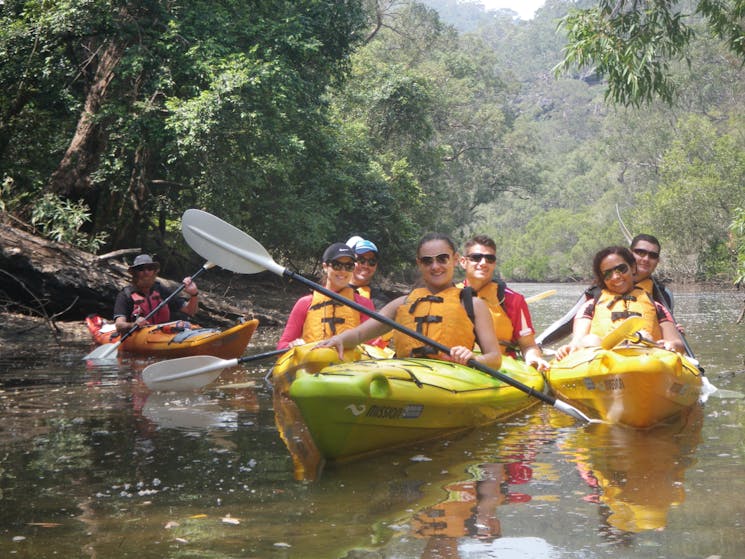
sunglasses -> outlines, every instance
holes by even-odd
[[[357,263],[365,265],[372,267],[376,266],[378,262],[378,259],[374,257],[370,257],[372,258],[359,258],[357,259]]]
[[[628,273],[630,269],[629,265],[625,263],[620,264],[607,270],[601,272],[602,276],[604,280],[608,280],[617,272],[622,275]]]
[[[355,266],[355,262],[348,262],[332,261],[328,263],[334,271],[341,271],[343,270],[349,272],[353,271]]]
[[[644,257],[647,256],[651,259],[658,260],[660,255],[659,252],[651,251],[644,249],[639,248],[635,248],[631,251],[640,257]]]
[[[492,264],[496,262],[496,255],[492,254],[473,253],[466,255],[467,259],[474,263],[478,263],[482,261],[483,258],[487,263]]]
[[[142,265],[134,269],[137,271],[155,271],[159,269],[160,268],[156,265],[148,264],[150,265]]]
[[[436,260],[437,264],[443,265],[448,263],[452,255],[446,253],[442,253],[435,256],[422,256],[417,259],[423,265],[427,267],[432,266]]]

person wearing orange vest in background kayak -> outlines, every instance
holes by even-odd
[[[447,236],[430,232],[420,240],[416,255],[417,266],[424,286],[395,299],[383,307],[379,313],[450,348],[449,355],[443,355],[435,349],[397,330],[394,332],[393,341],[397,357],[422,357],[445,358],[463,365],[473,358],[489,367],[497,368],[501,367],[501,355],[496,337],[490,312],[485,302],[477,297],[467,298],[462,296],[462,290],[453,284],[454,271],[458,256],[453,241]],[[335,347],[341,357],[345,348],[352,348],[363,341],[373,339],[389,331],[392,327],[372,319],[355,328],[336,335],[320,343],[318,347]],[[477,339],[483,353],[477,355],[473,351]]]
[[[458,286],[470,286],[481,299],[485,301],[492,313],[496,335],[505,354],[515,357],[517,348],[526,363],[541,371],[548,370],[548,364],[544,359],[540,348],[535,341],[535,333],[527,303],[522,295],[493,280],[496,267],[496,242],[486,235],[478,235],[467,241],[464,246],[464,253],[459,261],[466,274],[465,281]]]
[[[380,309],[390,301],[390,297],[385,294],[380,287],[372,284],[372,280],[376,272],[379,261],[379,252],[377,247],[373,242],[364,239],[358,236],[353,236],[345,243],[354,250],[356,260],[355,269],[349,284],[352,287],[360,294],[372,300],[376,309]]]
[[[368,316],[320,293],[314,292],[299,299],[293,307],[283,332],[277,345],[277,349],[284,349],[326,339],[333,335],[352,328],[367,320]],[[373,311],[375,310],[371,300],[354,291],[349,285],[355,266],[354,251],[344,243],[334,243],[324,251],[322,268],[325,276],[324,287],[341,295]]]
[[[588,301],[582,306],[576,316],[573,326],[573,336],[571,342],[558,348],[557,359],[561,359],[578,348],[599,346],[602,338],[631,316],[640,316],[647,322],[643,334],[665,349],[684,353],[684,344],[668,310],[660,303],[655,301],[645,290],[635,284],[636,261],[631,251],[627,247],[613,246],[600,250],[593,259],[593,268],[596,285],[602,288],[599,296]]]
[[[671,291],[653,276],[659,262],[661,250],[661,244],[657,238],[648,234],[638,234],[631,241],[630,248],[636,261],[637,269],[635,276],[635,282],[652,296],[654,300],[662,304],[669,310],[672,316],[674,308],[674,299]],[[680,333],[685,333],[684,327],[680,324],[675,324]]]
[[[647,234],[638,234],[632,239],[629,247],[636,261],[635,283],[641,287],[651,295],[654,300],[660,303],[668,309],[672,316],[674,301],[672,292],[653,276],[659,262],[661,250],[660,242],[655,236]],[[600,287],[593,285],[585,290],[573,308],[543,331],[536,339],[540,346],[556,342],[570,334],[572,329],[573,320],[580,307],[588,300],[595,298],[600,293]],[[681,334],[685,332],[681,324],[675,324]]]
[[[124,333],[132,329],[136,325],[142,327],[151,324],[162,324],[173,320],[172,315],[176,313],[183,313],[191,317],[198,311],[198,289],[196,283],[189,277],[183,278],[184,290],[191,298],[175,297],[148,320],[144,318],[173,292],[157,281],[157,274],[161,266],[147,254],[141,254],[134,259],[133,263],[128,269],[132,277],[132,285],[128,286],[118,293],[114,306],[114,313],[115,325],[118,332]]]

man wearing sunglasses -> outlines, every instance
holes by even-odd
[[[317,291],[300,298],[293,307],[283,332],[277,345],[277,349],[283,349],[327,339],[334,335],[353,328],[366,320],[368,316]],[[334,243],[325,250],[322,257],[323,285],[326,289],[333,291],[373,311],[375,310],[372,301],[356,292],[349,284],[355,268],[355,255],[353,249],[343,243]]]
[[[655,271],[659,262],[661,245],[657,238],[651,235],[645,234],[640,234],[632,239],[630,247],[636,261],[637,267],[637,271],[635,275],[635,283],[642,288],[656,300],[664,305],[672,312],[674,303],[671,291],[660,282],[655,279],[652,275]]]
[[[157,281],[157,276],[160,266],[149,254],[141,254],[134,259],[133,263],[128,269],[131,275],[132,285],[125,287],[116,297],[114,308],[114,318],[117,331],[124,333],[132,329],[136,325],[142,327],[151,324],[162,324],[173,320],[172,316],[179,312],[191,317],[196,313],[198,306],[198,287],[189,277],[183,278],[184,290],[190,297],[186,299],[181,297],[174,297],[156,313],[146,321],[145,317],[173,292]]]
[[[345,243],[354,250],[356,262],[354,271],[351,279],[349,285],[357,291],[361,295],[373,301],[376,310],[380,309],[391,300],[383,291],[379,286],[372,284],[372,280],[377,270],[379,262],[379,252],[377,247],[373,242],[364,239],[358,236],[353,236]]]
[[[535,341],[535,333],[525,297],[493,279],[496,268],[496,242],[486,235],[479,235],[472,238],[465,243],[460,262],[466,274],[465,281],[460,286],[471,287],[478,297],[485,300],[491,311],[498,340],[504,353],[514,357],[519,351],[526,363],[540,370],[547,370],[548,364],[543,358],[541,350]]]

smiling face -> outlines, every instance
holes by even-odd
[[[634,266],[629,264],[624,258],[617,254],[609,254],[601,261],[599,270],[604,282],[606,288],[610,291],[620,295],[625,294],[632,290],[634,286]]]
[[[637,263],[636,281],[641,281],[653,274],[659,262],[659,256],[660,246],[645,240],[639,240],[631,250]]]
[[[354,260],[349,257],[342,257],[331,262],[324,263],[322,267],[326,277],[325,287],[335,292],[339,292],[343,289],[347,287],[351,279],[354,268]]]
[[[365,286],[369,285],[377,269],[378,255],[374,252],[371,251],[360,254],[358,253],[355,268],[351,282],[355,286]]]
[[[454,271],[457,255],[445,240],[436,239],[425,242],[421,245],[418,251],[417,258],[417,264],[423,280],[428,289],[434,293],[436,293],[452,286],[453,282]]]
[[[478,243],[465,248],[465,254],[460,258],[460,262],[466,273],[466,278],[469,286],[478,291],[485,285],[492,280],[496,267],[496,261],[495,250],[488,246]]]

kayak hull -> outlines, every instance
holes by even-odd
[[[552,362],[547,378],[549,386],[556,396],[576,406],[590,415],[611,423],[621,424],[636,428],[648,428],[674,417],[695,404],[701,395],[702,383],[701,375],[695,364],[684,356],[663,349],[645,346],[628,345],[606,350],[599,348],[586,348],[573,352],[560,361]]]
[[[324,366],[294,367],[293,378],[289,385],[289,396],[297,406],[318,450],[326,460],[347,460],[417,442],[439,438],[509,417],[537,403],[537,399],[487,374],[455,363],[430,359],[367,359]],[[544,389],[544,378],[534,369],[510,358],[504,358],[503,371],[539,392]],[[281,367],[274,373],[281,376],[283,372]]]
[[[119,352],[170,359],[171,358],[199,355],[210,355],[224,359],[236,358],[241,356],[258,326],[258,320],[253,319],[224,330],[202,328],[197,325],[180,321],[146,327],[136,331],[124,340],[119,347]],[[86,317],[86,324],[95,342],[99,345],[118,342],[120,337],[111,323],[96,315]]]

